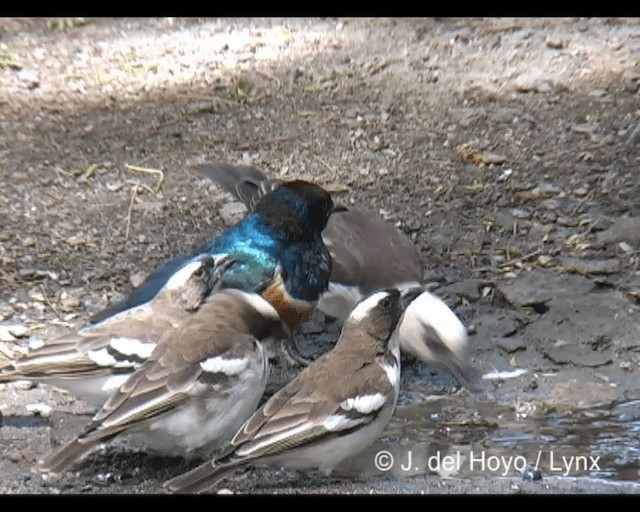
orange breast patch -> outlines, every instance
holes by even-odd
[[[294,299],[289,296],[281,282],[278,280],[269,285],[261,294],[264,299],[267,300],[278,313],[283,321],[293,330],[297,329],[299,325],[310,317],[313,311],[315,304]]]

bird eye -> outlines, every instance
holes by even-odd
[[[199,278],[203,276],[204,274],[204,268],[203,266],[199,266],[193,273],[193,276],[197,278]]]
[[[391,305],[391,300],[387,297],[381,301],[381,306],[386,309],[387,307],[388,309]]]

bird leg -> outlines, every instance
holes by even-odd
[[[282,355],[290,366],[300,366],[305,367],[311,364],[312,360],[304,356],[298,347],[293,334],[292,334],[287,338],[283,339],[280,346]]]

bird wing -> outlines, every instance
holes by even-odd
[[[20,376],[24,378],[44,378],[48,377],[81,378],[85,376],[112,373],[121,373],[131,371],[139,366],[151,353],[155,347],[155,341],[171,326],[157,317],[154,322],[148,322],[147,315],[135,315],[107,324],[100,324],[49,341],[8,365],[0,371],[0,379],[4,376]]]
[[[277,454],[290,449],[316,443],[330,437],[343,435],[374,420],[390,401],[395,401],[395,395],[379,364],[364,364],[356,369],[349,368],[348,361],[339,361],[335,358],[327,358],[318,364],[306,369],[286,386],[270,398],[241,428],[233,439],[229,447],[216,462],[223,464]],[[330,389],[337,390],[331,394]]]
[[[216,161],[195,167],[199,173],[209,179],[239,200],[251,211],[260,198],[274,189],[280,184],[280,181],[267,178],[262,172],[255,168],[250,166],[235,166],[219,161]]]
[[[422,280],[422,266],[419,255],[410,239],[398,230],[394,225],[375,215],[354,210],[332,213],[326,228],[323,232],[323,239],[330,250],[333,262],[331,281],[359,286],[364,294],[379,288],[394,286],[403,282],[418,281]]]
[[[222,394],[249,364],[249,358],[256,356],[242,352],[248,345],[255,346],[255,338],[247,334],[237,332],[232,338],[227,331],[222,334],[216,332],[217,325],[206,324],[212,319],[202,319],[197,322],[192,322],[178,333],[162,340],[146,362],[131,375],[95,416],[85,432],[85,436],[99,429],[101,437],[109,437],[148,419],[173,409],[186,400],[203,392],[205,388],[218,391]]]

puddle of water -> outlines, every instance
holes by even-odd
[[[368,476],[384,474],[397,477],[421,474],[436,474],[460,478],[521,476],[525,468],[529,475],[534,475],[532,468],[538,468],[544,477],[575,477],[614,481],[640,481],[640,400],[622,402],[606,407],[576,410],[570,413],[551,412],[541,416],[518,418],[512,409],[492,403],[479,402],[472,405],[451,399],[442,399],[398,409],[383,439],[360,457],[344,466],[345,471],[355,476]]]

